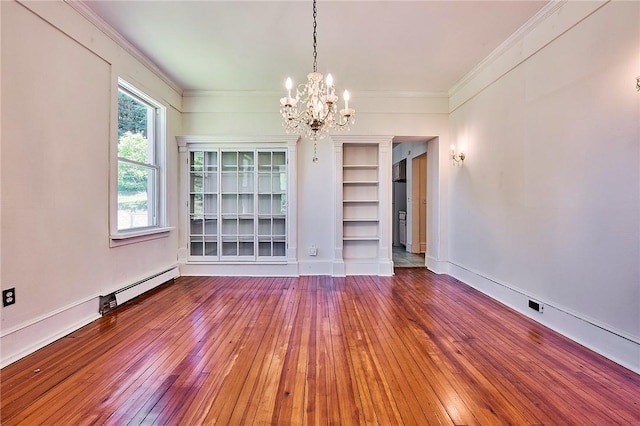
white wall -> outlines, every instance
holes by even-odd
[[[298,144],[297,169],[298,236],[297,240],[299,267],[299,273],[303,275],[331,275],[334,252],[335,228],[337,222],[335,218],[335,174],[337,167],[333,153],[333,140],[329,137],[318,142],[318,163],[312,163],[313,143],[303,138]],[[209,93],[190,93],[183,100],[183,129],[185,135],[275,135],[284,133],[278,112],[279,94],[249,94]],[[402,96],[395,98],[381,98],[367,93],[358,98],[358,93],[354,93],[349,105],[356,109],[356,123],[351,128],[349,135],[439,135],[446,141],[448,134],[447,98]],[[317,256],[308,256],[308,249],[312,244],[318,248]],[[434,247],[431,253],[433,258],[438,258],[438,248]],[[434,202],[434,209],[441,209],[440,203]],[[442,215],[434,213],[432,217],[437,218]],[[436,173],[439,167],[433,167]]]
[[[640,2],[587,3],[567,2],[492,65],[481,70],[452,96],[451,141],[468,148],[463,167],[450,167],[448,251],[452,274],[632,369],[640,372],[640,94],[634,90],[635,78],[640,72]],[[525,307],[529,296],[546,304],[542,316]]]
[[[176,262],[177,236],[174,230],[168,237],[140,243],[110,248],[109,228],[111,148],[115,146],[116,124],[113,118],[116,110],[117,78],[121,75],[167,106],[168,132],[167,171],[169,224],[177,224],[177,150],[173,140],[181,125],[180,115],[173,106],[180,107],[180,95],[91,24],[67,4],[60,2],[32,2],[24,4],[4,0],[0,5],[2,23],[2,128],[1,199],[2,211],[1,242],[1,280],[3,289],[16,287],[16,304],[2,309],[1,361],[4,365],[98,317],[98,297],[173,266]]]

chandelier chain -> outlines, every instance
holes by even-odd
[[[313,3],[313,59],[314,57],[313,64],[313,72],[317,72],[317,14],[316,1],[314,0]]]
[[[313,72],[307,74],[307,83],[298,85],[293,97],[291,91],[294,87],[292,79],[288,77],[284,85],[287,89],[287,96],[280,99],[280,111],[283,121],[283,125],[287,133],[291,132],[306,136],[314,142],[313,151],[313,161],[318,162],[318,150],[317,141],[323,138],[333,130],[348,130],[350,125],[354,123],[354,117],[355,110],[349,107],[349,93],[345,89],[344,96],[344,109],[339,109],[332,76],[328,74],[325,82],[323,75],[317,71],[317,0],[313,0]]]

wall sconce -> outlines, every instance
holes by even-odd
[[[636,87],[637,91],[640,91],[640,76],[636,77]]]
[[[450,148],[450,158],[454,161],[456,165],[460,165],[464,161],[466,157],[465,153],[463,149],[460,150],[460,152],[456,152],[456,146],[452,144]]]

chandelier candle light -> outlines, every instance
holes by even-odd
[[[314,151],[313,162],[317,162],[317,140],[324,138],[333,129],[341,130],[348,129],[350,125],[354,123],[354,109],[349,108],[349,93],[346,89],[343,94],[344,108],[339,111],[339,117],[336,113],[338,98],[335,93],[335,88],[332,75],[328,74],[325,81],[322,74],[317,71],[317,19],[316,0],[313,0],[313,71],[307,75],[308,83],[297,85],[295,98],[290,95],[293,84],[292,78],[287,78],[285,85],[287,92],[287,96],[280,99],[280,110],[283,120],[283,125],[287,133],[295,133],[306,136],[314,141]]]

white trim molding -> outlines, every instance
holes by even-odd
[[[600,0],[589,2],[558,0],[553,0],[548,3],[535,15],[462,78],[449,90],[449,113],[454,111],[474,96],[498,80],[503,76],[527,60],[546,46],[606,4],[610,0]]]
[[[51,312],[10,328],[2,331],[0,335],[0,369],[38,350],[100,318],[99,308],[100,298],[98,294],[80,300]],[[123,289],[117,297],[119,305],[151,289],[179,276],[178,269],[174,264],[167,269],[148,279],[127,287],[117,286]],[[109,294],[114,291],[109,290],[104,294]]]
[[[295,277],[299,276],[299,266],[297,262],[189,262],[180,264],[180,276],[236,276],[259,277]]]
[[[446,261],[443,261],[435,258],[427,254],[425,262],[426,267],[431,271],[437,274],[448,274],[449,270],[448,265],[450,264]]]
[[[99,318],[98,305],[98,296],[93,296],[76,302],[6,330],[2,330],[0,337],[0,369],[44,347]]]
[[[175,230],[175,227],[159,227],[157,228],[150,228],[142,230],[134,231],[128,233],[126,232],[115,233],[110,235],[110,247],[116,247],[155,239],[168,237],[171,231]]]
[[[177,84],[152,61],[118,32],[95,13],[92,9],[85,4],[85,1],[73,0],[64,0],[64,2],[72,8],[88,21],[96,27],[120,47],[141,63],[152,72],[166,84],[179,94],[183,95],[183,89]]]
[[[483,275],[469,268],[448,261],[447,273],[467,285],[481,292],[507,306],[607,358],[635,372],[640,374],[640,338],[628,334],[580,314],[560,305],[542,300],[534,295],[530,295],[514,286]],[[530,299],[534,300],[544,305],[543,314],[527,307]]]

